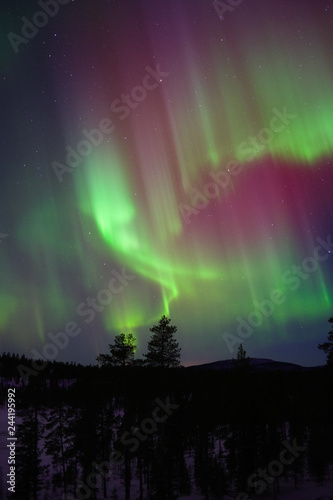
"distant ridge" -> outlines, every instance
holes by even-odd
[[[292,363],[277,361],[271,359],[257,358],[249,358],[249,364],[252,370],[251,371],[259,372],[278,371],[307,371],[324,368],[322,366],[310,367],[305,367]],[[223,360],[199,365],[186,366],[187,369],[210,370],[225,371],[230,370],[234,368],[234,363],[232,359]]]

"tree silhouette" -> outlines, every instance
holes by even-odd
[[[250,359],[246,354],[246,352],[244,348],[243,349],[243,344],[241,343],[238,348],[237,353],[237,358],[235,361],[233,358],[233,366],[237,368],[242,368],[246,367],[247,368],[249,367]]]
[[[52,403],[52,407],[47,413],[47,421],[45,425],[46,434],[44,433],[45,438],[44,447],[46,454],[52,457],[52,470],[53,472],[52,481],[54,489],[59,488],[63,491],[65,498],[69,490],[67,486],[74,481],[77,475],[77,460],[76,451],[74,447],[74,433],[73,429],[76,424],[77,416],[71,407],[64,406],[60,398],[56,398]]]
[[[17,434],[18,441],[16,464],[15,463],[17,479],[15,494],[14,496],[19,500],[23,499],[36,500],[39,498],[39,494],[45,485],[45,479],[49,466],[44,464],[42,460],[42,449],[41,442],[44,432],[44,425],[41,418],[39,404],[36,398],[30,407],[20,410],[19,415],[23,421],[18,425]]]
[[[177,331],[177,327],[169,325],[172,320],[163,315],[159,321],[158,325],[154,325],[150,330],[153,334],[150,341],[148,343],[148,353],[143,355],[146,359],[148,366],[166,368],[179,366],[180,362],[180,354],[181,350],[177,342],[174,337],[174,333]]]
[[[247,359],[246,354],[246,352],[243,347],[242,343],[241,343],[238,348],[237,355],[237,360],[239,361],[243,361]]]
[[[102,354],[98,355],[96,359],[101,365],[124,366],[132,363],[134,356],[136,347],[134,335],[130,334],[126,334],[122,333],[122,334],[115,336],[115,340],[114,344],[109,344],[110,354]]]
[[[327,356],[327,365],[332,366],[333,366],[333,329],[331,329],[328,335],[328,342],[325,342],[321,344],[318,344],[318,349],[323,350]],[[331,323],[333,323],[333,317],[332,317],[327,320]]]

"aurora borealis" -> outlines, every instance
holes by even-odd
[[[119,333],[134,333],[139,357],[145,351],[150,327],[165,313],[178,328],[177,338],[182,349],[182,364],[206,362],[232,357],[223,334],[236,335],[239,316],[245,319],[277,289],[283,299],[243,343],[248,355],[309,364],[324,364],[325,358],[315,347],[327,337],[327,318],[333,314],[333,255],[313,263],[318,238],[326,243],[333,232],[332,166],[333,145],[333,1],[285,1],[244,0],[220,17],[212,2],[201,0],[98,0],[58,2],[58,12],[34,32],[14,49],[8,32],[23,36],[22,25],[43,9],[38,2],[5,2],[1,7],[1,36],[2,165],[0,233],[1,238],[0,313],[1,349],[30,355],[33,348],[38,351],[71,320],[82,330],[59,355],[59,359],[95,364],[95,359]],[[131,277],[125,284],[122,272]]]

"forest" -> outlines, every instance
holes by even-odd
[[[16,473],[16,490],[14,498],[21,500],[71,499],[167,500],[185,498],[221,499],[278,498],[281,487],[286,484],[296,489],[303,480],[310,478],[321,484],[329,477],[333,461],[333,403],[332,392],[333,372],[329,366],[304,370],[257,372],[247,363],[235,361],[232,369],[224,371],[178,367],[172,368],[133,366],[85,366],[53,361],[36,377],[30,377],[28,385],[23,385],[16,369],[19,363],[30,363],[25,357],[6,353],[0,357],[1,407],[5,411],[8,387],[16,387],[17,426]],[[3,465],[0,483],[0,498],[5,498],[5,465]]]

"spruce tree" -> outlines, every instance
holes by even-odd
[[[178,367],[180,363],[180,354],[181,350],[178,343],[174,338],[174,334],[177,330],[177,327],[169,324],[172,320],[163,315],[159,321],[158,325],[154,325],[150,330],[153,334],[148,344],[148,353],[143,355],[146,359],[148,366],[165,368]]]

